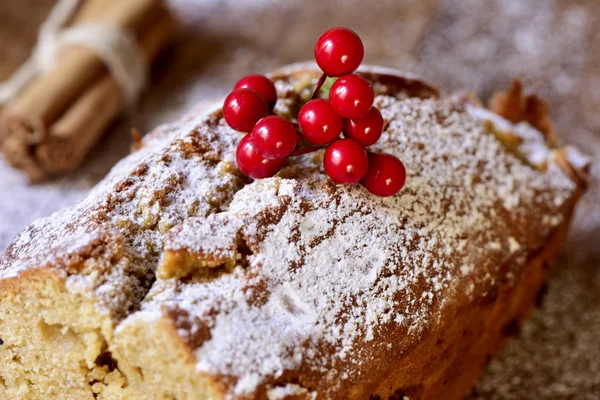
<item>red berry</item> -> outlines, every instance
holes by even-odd
[[[352,139],[340,139],[329,145],[324,155],[324,167],[326,172],[335,182],[343,184],[354,183],[360,181],[368,170],[368,156],[364,147],[359,143]]]
[[[378,154],[373,153],[369,155],[369,168],[361,183],[363,184],[368,191],[375,195],[383,197],[391,196],[399,192],[404,185],[406,178],[406,171],[402,162],[394,156],[386,153]]]
[[[277,94],[275,86],[273,82],[265,76],[260,74],[253,74],[245,77],[238,81],[234,87],[234,90],[245,88],[254,90],[255,91],[262,95],[265,100],[270,108],[274,106],[277,100]]]
[[[269,116],[260,120],[255,126],[252,131],[252,141],[256,149],[260,155],[270,160],[285,158],[292,153],[296,145],[297,139],[296,129],[292,123],[285,119],[279,116]]]
[[[240,142],[237,148],[236,155],[237,165],[244,174],[255,179],[260,179],[273,176],[279,172],[285,163],[285,159],[271,160],[262,157],[257,151],[251,139],[251,135],[247,134]]]
[[[349,74],[353,72],[358,68],[362,61],[364,56],[364,50],[362,42],[359,36],[354,32],[345,28],[332,28],[323,33],[318,40],[315,47],[315,58],[317,63],[327,76],[337,77]]]
[[[338,114],[344,118],[353,119],[361,118],[366,115],[372,106],[374,101],[374,93],[370,84],[363,78],[357,75],[351,74],[342,77],[336,80],[332,86],[330,91],[329,98],[331,104]]]
[[[364,117],[350,120],[345,120],[344,125],[344,133],[345,137],[351,138],[356,140],[365,146],[369,146],[377,142],[383,133],[384,120],[379,110],[375,107],[372,107]]]
[[[237,89],[227,96],[223,106],[223,114],[226,121],[230,127],[238,131],[245,132],[250,132],[253,128],[257,121],[268,115],[268,109],[267,104],[262,96],[254,90],[244,88],[242,89]]]
[[[317,145],[324,145],[330,142],[340,135],[343,125],[343,120],[335,111],[331,105],[327,100],[319,99],[308,101],[301,109],[298,116],[298,122],[303,135],[310,143]]]

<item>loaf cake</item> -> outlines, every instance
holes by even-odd
[[[574,208],[586,185],[586,162],[573,147],[560,147],[542,102],[534,96],[524,96],[519,85],[497,96],[488,111],[470,94],[441,97],[436,88],[414,77],[370,66],[359,73],[372,82],[376,95],[375,103],[385,119],[384,135],[373,149],[401,156],[407,168],[407,184],[397,196],[382,198],[371,195],[360,185],[336,185],[324,175],[319,152],[294,158],[276,177],[253,181],[243,176],[235,166],[235,147],[243,135],[226,126],[219,105],[203,105],[180,121],[157,128],[79,204],[34,223],[17,237],[0,260],[0,399],[266,399],[271,400],[372,399],[458,399],[465,395],[484,368],[530,312],[564,240]],[[289,66],[271,75],[279,96],[274,112],[293,119],[320,74],[312,64]]]

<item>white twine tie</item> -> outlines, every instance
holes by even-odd
[[[148,68],[133,35],[117,26],[106,23],[88,23],[69,28],[63,27],[78,7],[82,0],[60,0],[52,10],[46,21],[41,25],[38,37],[38,41],[29,59],[12,75],[10,79],[0,84],[0,104],[6,104],[19,94],[32,79],[40,73],[53,67],[60,54],[66,45],[79,45],[87,48],[95,53],[105,65],[121,90],[128,105],[134,104],[146,83],[148,75]]]

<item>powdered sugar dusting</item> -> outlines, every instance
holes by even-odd
[[[165,249],[172,252],[185,249],[196,255],[199,269],[205,257],[222,250],[210,235],[242,238],[252,252],[231,271],[207,280],[185,284],[158,282],[142,308],[146,312],[165,306],[184,311],[196,331],[202,326],[210,328],[211,338],[194,344],[198,370],[224,379],[231,389],[229,396],[251,396],[262,388],[292,383],[294,374],[319,377],[319,394],[350,386],[364,378],[374,366],[372,356],[386,334],[403,332],[408,343],[413,342],[430,326],[439,322],[441,312],[448,303],[458,307],[474,298],[488,293],[503,279],[513,280],[523,269],[526,254],[542,245],[553,226],[561,221],[562,207],[576,187],[559,168],[550,168],[545,172],[535,169],[506,152],[501,143],[485,127],[485,123],[447,101],[380,96],[375,100],[387,123],[382,142],[373,148],[398,155],[407,165],[407,185],[398,196],[383,199],[372,196],[359,186],[333,186],[315,162],[314,155],[304,156],[282,173],[282,177],[257,181],[236,192],[230,204],[209,219],[190,219],[166,238]],[[499,265],[511,265],[505,276],[499,276]],[[231,227],[220,231],[215,224],[216,219]]]
[[[78,205],[36,222],[18,236],[14,243],[0,259],[0,279],[15,277],[25,270],[48,266],[67,279],[67,284],[74,292],[91,294],[97,299],[99,311],[119,319],[137,307],[151,285],[162,244],[162,235],[183,220],[196,215],[207,215],[219,208],[242,183],[242,179],[231,171],[238,134],[221,135],[218,124],[213,130],[206,127],[209,123],[205,114],[197,114],[193,117],[187,116],[177,123],[160,127],[144,141],[144,147],[119,163],[105,179]]]
[[[318,394],[314,392],[309,392],[307,389],[303,388],[299,385],[295,384],[288,384],[282,387],[278,387],[268,390],[267,395],[268,400],[283,400],[288,398],[292,396],[302,396],[308,400],[316,400]]]
[[[119,164],[78,206],[31,225],[0,260],[0,278],[14,277],[26,269],[48,266],[66,277],[68,289],[95,297],[99,311],[113,316],[116,322],[142,307],[122,323],[148,323],[163,314],[172,319],[180,336],[196,354],[197,370],[225,381],[229,397],[252,396],[261,391],[276,390],[274,395],[301,376],[320,394],[337,393],[364,380],[375,370],[389,368],[377,362],[376,354],[394,352],[398,357],[439,321],[446,306],[461,307],[493,290],[501,279],[513,280],[522,270],[527,254],[543,245],[552,227],[561,221],[563,205],[576,189],[570,179],[549,159],[546,171],[537,170],[509,153],[480,120],[450,100],[411,98],[400,92],[397,97],[379,95],[375,101],[387,124],[381,141],[372,150],[395,153],[407,166],[407,184],[399,195],[389,198],[374,197],[359,185],[337,186],[326,178],[317,153],[300,157],[276,177],[250,183],[234,168],[235,147],[241,136],[225,125],[218,112],[161,127],[146,139],[143,148]],[[201,279],[152,281],[163,254],[182,252],[201,270],[211,259],[213,271]],[[287,97],[276,109],[285,114],[297,107],[292,83],[284,79],[276,85],[281,95]],[[407,339],[388,349],[386,337]],[[500,276],[500,265],[508,267]]]

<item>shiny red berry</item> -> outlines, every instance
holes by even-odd
[[[399,192],[404,185],[406,178],[406,171],[402,162],[396,157],[390,154],[384,153],[379,154],[371,153],[369,156],[369,167],[367,172],[361,182],[369,192],[377,196],[386,197],[394,195]]]
[[[361,118],[349,120],[345,120],[343,129],[345,137],[351,138],[356,140],[365,146],[369,146],[377,142],[383,133],[384,120],[379,110],[375,107],[372,107],[365,116]]]
[[[364,56],[364,51],[363,44],[359,36],[354,32],[345,28],[332,28],[323,33],[318,40],[315,47],[315,58],[317,63],[326,75],[333,77],[337,77],[349,74],[355,71],[360,65]]]
[[[274,83],[270,79],[263,75],[259,74],[253,74],[245,77],[238,81],[234,87],[234,90],[245,88],[254,90],[255,91],[262,95],[264,99],[267,103],[270,109],[274,106],[277,100],[277,94],[276,89]]]
[[[372,107],[374,100],[374,93],[370,84],[363,78],[357,75],[351,74],[342,77],[336,80],[332,86],[330,91],[329,98],[331,104],[338,114],[344,118],[352,119],[356,119],[364,117]]]
[[[343,124],[343,120],[335,111],[329,102],[323,99],[317,99],[307,102],[301,109],[298,116],[298,121],[302,134],[307,141],[316,145],[324,145],[330,142],[339,136],[342,130]]]
[[[364,146],[352,139],[340,139],[329,145],[324,154],[324,168],[328,175],[336,182],[342,184],[354,183],[360,181],[368,170],[368,156]]]
[[[223,114],[226,121],[230,127],[238,131],[245,132],[250,132],[253,128],[257,121],[268,115],[268,109],[267,104],[262,96],[257,92],[251,89],[244,88],[235,90],[227,96],[223,106]]]
[[[257,151],[251,139],[251,134],[248,134],[242,139],[237,148],[236,155],[237,165],[244,174],[255,179],[259,179],[271,177],[278,173],[285,163],[285,159],[271,160],[262,157]]]
[[[257,122],[252,131],[252,141],[256,149],[260,155],[268,159],[272,160],[284,158],[291,154],[296,145],[297,139],[297,134],[294,125],[289,121],[279,116],[268,116]]]

